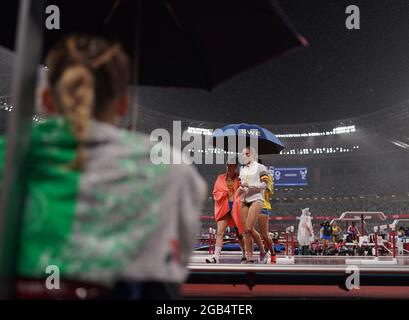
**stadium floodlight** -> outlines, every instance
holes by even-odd
[[[350,126],[346,126],[336,127],[331,130],[332,131],[316,132],[299,133],[281,134],[277,134],[276,136],[280,138],[297,138],[310,137],[327,136],[341,134],[351,133],[356,132],[356,128],[354,124]]]
[[[351,133],[356,131],[356,129],[354,125],[349,126],[337,127],[332,130],[333,134],[338,134]]]
[[[192,127],[188,127],[187,132],[191,134],[206,135],[212,136],[211,135],[213,134],[213,130],[211,129],[206,128]]]

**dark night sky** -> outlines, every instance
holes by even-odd
[[[199,120],[211,120],[221,122],[249,122],[283,124],[310,122],[340,119],[360,115],[393,105],[409,99],[409,0],[338,0],[334,1],[322,0],[281,0],[280,4],[299,32],[309,40],[310,46],[258,67],[223,84],[211,92],[188,89],[183,90],[150,88],[142,88],[139,92],[139,101],[143,106],[171,114],[176,118],[181,116]],[[347,30],[345,26],[345,8],[351,4],[359,5],[361,13],[361,30]]]

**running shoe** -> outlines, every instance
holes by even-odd
[[[206,263],[217,264],[219,263],[219,258],[215,256],[211,256],[213,257],[209,257],[205,259]]]
[[[269,251],[266,251],[264,255],[260,254],[260,263],[263,264],[267,264],[270,256]]]
[[[246,264],[247,262],[246,256],[245,258],[244,255],[241,259],[240,264]]]
[[[253,260],[247,260],[246,264],[253,264],[256,262]]]
[[[277,259],[276,255],[272,255],[271,258],[270,263],[272,264],[276,264],[277,263]]]

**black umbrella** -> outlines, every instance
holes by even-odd
[[[66,0],[26,0],[22,1],[8,0],[1,3],[2,17],[0,21],[0,45],[11,48],[18,47],[13,85],[13,109],[8,130],[8,140],[0,206],[0,298],[12,296],[18,249],[18,232],[25,201],[27,168],[31,118],[33,113],[35,80],[38,64],[52,45],[64,35],[76,32],[92,33],[110,37],[120,41],[135,60],[134,84],[157,86],[172,86],[210,89],[227,79],[247,69],[306,43],[285,18],[272,0]],[[61,16],[61,30],[45,30],[43,15],[46,4],[59,6]],[[18,37],[16,37],[17,15],[19,7]],[[44,43],[41,54],[42,39]],[[15,37],[19,41],[14,44]]]
[[[48,30],[44,27],[44,41],[43,56],[55,42],[63,36],[75,32],[84,32],[108,36],[121,42],[132,57],[138,60],[137,84],[155,86],[169,86],[211,89],[227,79],[249,68],[283,54],[288,51],[307,43],[294,29],[273,0],[95,0],[54,0],[46,2],[57,6],[60,10],[60,30]],[[5,19],[0,20],[0,44],[9,47],[14,47],[14,32],[16,24],[17,1],[9,0],[2,3],[2,15]]]

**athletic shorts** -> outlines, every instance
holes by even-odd
[[[233,206],[233,201],[229,201],[229,213],[231,213]]]
[[[324,240],[330,241],[331,240],[331,236],[327,235],[323,235],[322,238]]]
[[[263,200],[256,200],[252,202],[247,202],[241,201],[241,203],[247,206],[250,206],[252,203],[257,202],[258,202],[262,205],[263,204]]]
[[[271,210],[264,208],[262,208],[261,213],[261,214],[266,215],[270,217],[272,213]]]

